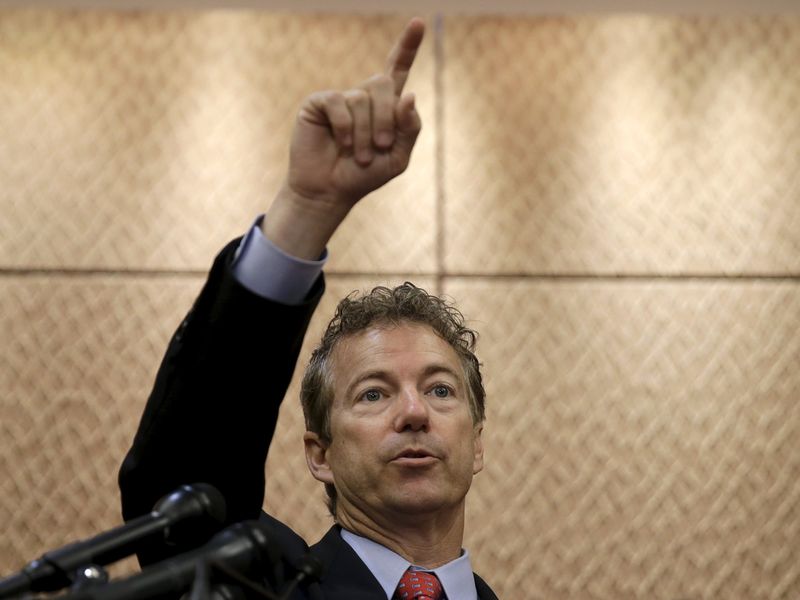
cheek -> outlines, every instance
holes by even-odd
[[[464,448],[464,456],[468,457],[469,465],[473,470],[482,468],[482,442],[481,433],[477,431],[470,416],[470,419],[463,432]]]
[[[339,423],[337,427],[331,431],[333,442],[330,449],[333,453],[333,459],[350,464],[357,464],[366,462],[369,457],[374,455],[378,439],[370,429],[362,424],[349,422],[350,423]]]

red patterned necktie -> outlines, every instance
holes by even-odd
[[[409,568],[404,574],[400,581],[394,594],[391,600],[441,600],[444,598],[443,589],[436,575],[432,573],[421,571],[414,571]]]

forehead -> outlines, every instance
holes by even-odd
[[[428,325],[404,322],[399,324],[380,324],[344,338],[337,344],[332,354],[333,361],[332,370],[335,387],[357,377],[368,371],[386,371],[397,375],[406,374],[435,365],[441,366],[458,373],[460,379],[462,370],[459,357],[455,350]]]

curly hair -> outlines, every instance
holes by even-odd
[[[331,442],[330,415],[333,393],[331,356],[339,341],[375,326],[411,323],[427,325],[452,347],[458,356],[465,375],[470,410],[474,424],[485,421],[485,395],[479,361],[474,353],[478,333],[466,326],[464,317],[454,306],[409,282],[393,288],[378,286],[361,297],[356,291],[341,300],[318,346],[313,352],[302,381],[300,395],[307,430],[317,434],[326,443]],[[329,499],[328,506],[335,518],[336,491],[333,485],[326,483],[325,488]]]

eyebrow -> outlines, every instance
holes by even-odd
[[[439,373],[444,373],[448,374],[452,376],[459,382],[461,376],[458,372],[446,365],[442,364],[435,363],[428,366],[422,371],[422,376],[427,377]]]
[[[359,376],[347,387],[346,392],[347,397],[351,396],[355,388],[365,381],[371,379],[376,379],[385,381],[389,381],[393,379],[392,372],[382,369],[376,369],[368,371]],[[444,373],[450,375],[460,384],[462,383],[460,374],[449,366],[438,363],[434,363],[425,367],[421,373],[422,379],[440,373]]]

